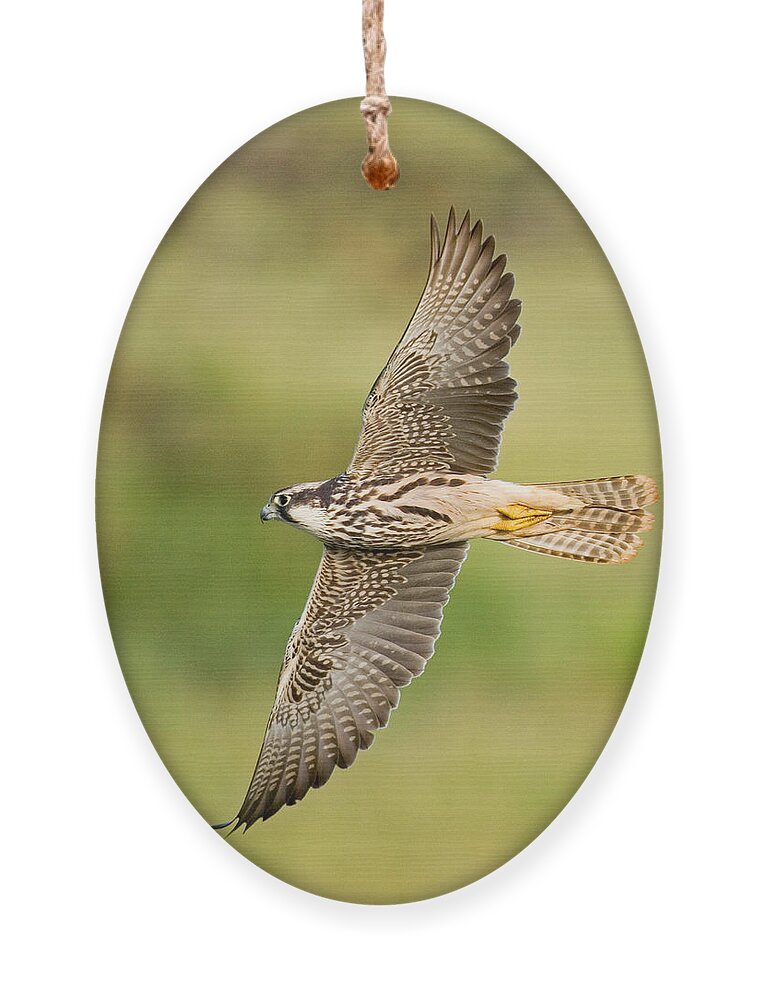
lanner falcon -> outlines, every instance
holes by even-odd
[[[408,326],[366,399],[357,447],[346,471],[326,481],[300,484],[276,491],[261,511],[261,521],[278,520],[316,535],[325,548],[305,609],[289,638],[260,755],[247,793],[235,819],[219,826],[247,827],[302,799],[310,788],[323,786],[335,768],[352,766],[359,750],[370,748],[376,731],[386,726],[403,687],[421,674],[433,653],[444,609],[472,538],[490,538],[513,547],[591,563],[624,563],[634,556],[654,517],[643,509],[657,499],[656,483],[642,474],[544,485],[522,485],[487,478],[497,465],[503,425],[518,400],[506,357],[519,336],[520,301],[511,297],[515,276],[505,272],[506,255],[494,256],[494,237],[483,239],[481,221],[472,226],[467,212],[459,227],[452,209],[442,240],[434,217],[431,222],[431,261],[426,286]]]

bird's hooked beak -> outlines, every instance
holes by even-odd
[[[265,504],[261,510],[260,514],[260,518],[261,522],[265,522],[272,519],[276,518],[277,514],[273,507],[269,504]]]

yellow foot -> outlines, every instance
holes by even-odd
[[[497,508],[498,512],[503,518],[493,525],[494,530],[512,532],[531,527],[545,520],[556,512],[549,510],[543,510],[516,503],[508,505],[504,508]]]

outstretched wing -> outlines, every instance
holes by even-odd
[[[264,741],[248,792],[238,814],[235,829],[270,817],[286,804],[291,805],[303,798],[309,788],[323,786],[336,766],[348,768],[360,750],[370,746],[376,730],[384,727],[399,700],[399,689],[419,675],[432,655],[441,626],[442,612],[467,551],[467,542],[415,551],[369,551],[326,547],[307,605],[289,640]]]
[[[506,255],[494,256],[494,238],[482,239],[481,221],[471,227],[468,212],[458,229],[452,208],[442,244],[436,222],[432,217],[431,263],[426,286],[410,323],[365,402],[360,437],[349,470],[363,473],[392,474],[429,469],[476,474],[488,473],[496,468],[504,420],[513,409],[518,396],[505,357],[519,335],[520,301],[511,298],[514,282],[513,274],[505,273]]]

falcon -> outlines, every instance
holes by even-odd
[[[216,827],[246,828],[301,800],[311,788],[323,786],[336,767],[348,768],[388,722],[403,687],[421,674],[433,654],[445,607],[472,538],[490,539],[518,549],[592,563],[624,563],[634,557],[654,517],[644,509],[658,498],[655,482],[641,474],[574,482],[524,485],[488,478],[497,465],[503,426],[518,398],[506,358],[519,337],[520,300],[513,298],[514,275],[506,270],[506,255],[495,256],[494,237],[483,238],[482,222],[471,223],[468,211],[459,226],[451,208],[444,235],[431,219],[431,260],[425,288],[409,324],[365,401],[358,444],[347,470],[325,481],[299,484],[276,491],[261,511],[262,522],[276,520],[309,533],[323,542],[323,554],[306,606],[288,641],[261,750],[248,791],[235,819]]]

